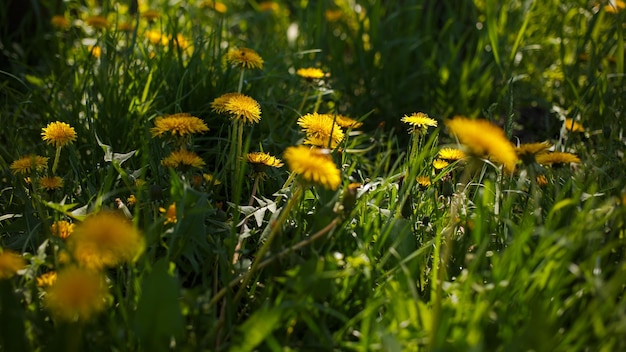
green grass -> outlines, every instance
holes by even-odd
[[[261,11],[262,1],[232,1],[225,14],[195,2],[150,1],[148,8],[159,9],[161,16],[152,23],[115,2],[62,2],[62,9],[47,2],[25,15],[16,30],[8,27],[13,14],[0,8],[3,66],[0,70],[0,142],[0,248],[23,254],[27,268],[0,283],[0,350],[167,350],[298,351],[302,350],[617,351],[626,348],[626,258],[626,172],[624,168],[624,27],[626,11],[610,13],[603,3],[593,6],[586,1],[462,1],[451,4],[434,1],[277,1],[274,11]],[[52,235],[50,227],[57,219],[80,223],[86,214],[117,208],[116,197],[125,202],[133,194],[138,203],[130,207],[133,223],[145,237],[146,250],[136,261],[105,270],[110,293],[106,310],[86,321],[62,322],[45,307],[46,288],[38,287],[36,278],[44,272],[66,268],[59,253],[68,243]],[[255,189],[251,168],[235,156],[237,140],[231,119],[212,111],[212,99],[239,90],[261,104],[261,122],[243,128],[242,152],[261,150],[281,158],[286,147],[301,143],[304,136],[296,122],[299,116],[316,111],[344,114],[362,122],[331,155],[342,173],[338,191],[291,183],[288,166],[271,170]],[[555,168],[521,164],[509,175],[494,162],[457,162],[438,172],[431,165],[441,147],[459,145],[444,123],[456,115],[485,118],[500,126],[513,143],[550,141],[556,150],[578,154],[582,163]],[[211,131],[193,136],[189,147],[206,162],[201,169],[186,171],[164,168],[161,162],[175,147],[149,133],[156,117],[183,112],[204,119]],[[23,155],[36,154],[54,159],[56,150],[41,139],[42,128],[52,121],[66,122],[75,129],[78,139],[62,149],[57,174],[65,180],[62,189],[47,192],[26,182],[25,175],[12,173],[10,165]],[[263,70],[247,70],[240,88],[240,70],[224,61],[231,47],[251,47],[264,58]],[[417,141],[401,117],[423,111],[439,122]],[[302,67],[318,67],[328,74],[319,84],[306,81],[294,73]],[[193,44],[187,51],[181,40],[153,45],[144,34],[151,29]],[[88,15],[105,13],[111,24],[107,30],[95,30],[83,22]],[[73,22],[68,30],[56,30],[40,16],[62,14]],[[563,119],[574,118],[586,128],[580,134],[563,130]],[[165,209],[175,202],[177,223],[166,223]],[[550,183],[541,187],[534,181],[536,172],[545,174]],[[137,25],[131,33],[115,29],[124,21]],[[415,177],[428,175],[433,185],[421,188]],[[209,173],[221,183],[213,185],[199,179]],[[327,20],[327,10],[340,11],[338,20]],[[90,45],[101,47],[101,57],[92,56]],[[254,188],[256,199],[247,204]],[[236,251],[242,258],[233,264]]]

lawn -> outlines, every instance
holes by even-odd
[[[0,11],[0,178],[0,351],[626,351],[626,168],[624,44],[626,5],[623,1],[367,0],[233,1],[10,1]]]

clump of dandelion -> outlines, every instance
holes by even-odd
[[[0,280],[9,279],[16,275],[18,271],[23,270],[26,266],[26,262],[22,256],[8,249],[4,249],[0,247]]]
[[[574,154],[566,152],[550,152],[548,153],[543,153],[536,156],[536,162],[541,165],[548,166],[556,168],[561,167],[567,164],[576,163],[580,163],[581,161],[579,157]]]
[[[39,287],[47,287],[51,286],[56,282],[57,276],[57,272],[55,271],[51,271],[45,273],[41,275],[36,278],[38,288]]]
[[[340,172],[328,151],[314,147],[301,146],[292,146],[287,148],[284,153],[284,158],[291,172],[297,174],[302,183],[309,184],[318,185],[327,189],[336,190],[341,182]]]
[[[340,126],[336,123],[331,115],[327,114],[309,113],[299,118],[297,123],[302,129],[306,136],[304,143],[322,148],[326,148],[328,147],[332,149],[336,148],[345,136]]]
[[[503,130],[489,121],[480,119],[474,120],[462,116],[458,116],[454,118],[446,121],[446,125],[452,134],[456,136],[461,143],[466,146],[472,155],[478,158],[490,158],[502,164],[506,172],[512,173],[518,160],[513,144],[507,139]]]
[[[9,167],[13,174],[17,175],[18,174],[27,175],[32,173],[30,172],[40,172],[46,170],[48,165],[48,158],[46,157],[35,155],[26,155],[14,161]]]
[[[199,168],[204,167],[205,163],[196,153],[183,149],[174,151],[168,156],[161,161],[162,165],[166,167],[176,168],[180,168],[185,170],[191,168]]]
[[[77,137],[77,135],[73,127],[66,123],[57,121],[48,124],[46,127],[42,128],[42,138],[47,144],[54,145],[56,149],[55,158],[53,163],[52,172],[54,174],[57,168],[60,155],[61,148],[75,141]]]
[[[60,221],[55,221],[51,226],[51,232],[53,235],[62,239],[66,239],[71,235],[74,230],[75,224],[69,222],[65,220],[58,220]]]
[[[103,274],[98,272],[87,269],[75,267],[70,267],[58,273],[57,278],[54,283],[47,288],[44,298],[44,303],[46,307],[55,318],[64,321],[87,321],[106,308],[109,294],[106,282]]]
[[[113,267],[119,264],[133,261],[143,253],[145,243],[142,235],[127,219],[117,212],[103,211],[90,215],[81,223],[77,225],[68,240],[68,247],[77,263],[83,267],[97,270],[108,267]]]

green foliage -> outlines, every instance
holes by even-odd
[[[613,11],[606,2],[591,5],[586,1],[366,1],[156,1],[139,2],[138,8],[110,1],[42,2],[15,23],[11,7],[0,9],[0,119],[5,125],[0,133],[0,251],[21,253],[28,265],[5,279],[5,263],[0,260],[0,318],[8,324],[0,330],[0,351],[31,349],[281,351],[301,350],[396,351],[414,350],[511,351],[625,350],[626,280],[626,172],[624,168],[624,31],[625,9]],[[76,265],[73,240],[60,238],[59,221],[75,224],[100,211],[116,211],[142,233],[146,248],[131,262],[104,269],[109,295],[104,309],[89,320],[60,321],[45,307],[48,286],[38,282],[43,274]],[[259,169],[245,160],[246,152],[263,151],[280,158],[286,147],[304,143],[305,133],[295,121],[310,112],[346,115],[364,124],[342,129],[346,136],[335,150],[326,151],[342,174],[338,190],[306,182],[285,166]],[[524,157],[509,174],[489,155],[476,155],[476,145],[461,145],[444,123],[457,114],[486,119],[500,127],[512,143],[549,141],[553,150],[575,154],[582,161],[546,166]],[[259,124],[239,124],[235,117],[215,111],[214,99],[236,91],[257,100],[262,112]],[[158,117],[186,112],[201,119],[210,130],[201,134],[155,137],[151,131]],[[78,139],[58,150],[41,139],[42,128],[56,120],[74,127]],[[255,50],[263,59],[263,68],[242,70],[226,61],[227,52],[239,46]],[[58,170],[16,170],[14,162],[31,153],[59,161]],[[167,168],[161,161],[180,149],[195,153],[204,165]],[[469,156],[439,169],[432,165],[442,147],[462,148]],[[434,118],[439,126],[412,130],[401,118],[419,110]],[[300,78],[297,69],[318,67],[326,74],[319,80]],[[63,184],[48,190],[40,182],[46,176],[60,176]],[[106,29],[89,25],[88,16],[102,15],[109,21]],[[583,125],[585,131],[568,131],[563,124],[568,117]],[[51,15],[63,15],[69,22],[67,29],[52,25]],[[159,9],[154,20],[145,15],[149,9]]]

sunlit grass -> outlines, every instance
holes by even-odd
[[[626,13],[617,3],[464,1],[452,3],[417,1],[260,1],[139,2],[137,9],[115,2],[63,3],[63,8],[47,8],[48,22],[28,33],[27,26],[2,35],[16,44],[2,48],[7,66],[2,71],[0,158],[3,186],[0,195],[0,319],[0,349],[11,350],[381,350],[620,350],[626,348],[625,260],[626,174],[624,167],[624,60],[623,25]],[[23,24],[36,19],[35,14],[26,14]],[[0,20],[13,16],[2,8]]]

